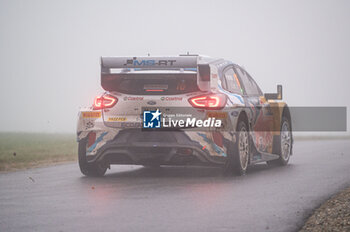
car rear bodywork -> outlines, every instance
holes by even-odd
[[[250,163],[265,161],[275,159],[274,148],[277,143],[281,117],[288,108],[285,103],[267,100],[262,97],[258,98],[259,104],[241,94],[228,92],[223,88],[220,80],[225,67],[236,65],[229,61],[201,56],[179,56],[175,57],[109,57],[101,59],[101,85],[106,91],[102,96],[109,96],[117,101],[113,107],[98,109],[94,106],[81,108],[78,115],[77,136],[78,141],[86,140],[88,145],[86,152],[87,162],[100,162],[106,164],[144,164],[176,165],[189,164],[220,165],[224,163],[230,144],[236,142],[235,132],[237,123],[240,118],[244,117],[250,126],[250,135],[256,152],[250,158]],[[173,130],[143,130],[142,112],[149,109],[161,109],[169,114],[177,114],[179,110],[190,111],[197,119],[220,118],[222,125],[220,130],[216,129],[197,130],[185,128]],[[203,95],[214,94],[225,97],[225,104],[219,109],[198,109],[191,103],[190,98]],[[268,112],[264,112],[265,107],[259,107],[264,104],[269,106]],[[271,113],[272,117],[263,117]]]

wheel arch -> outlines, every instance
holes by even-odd
[[[292,132],[292,120],[290,110],[287,104],[283,102],[281,102],[273,104],[273,109],[275,117],[275,123],[273,131],[274,136],[273,137],[273,142],[272,153],[275,154],[279,154],[280,150],[280,142],[281,144],[280,137],[280,131],[283,117],[286,117],[290,124],[291,136],[292,141],[291,142],[291,156],[293,153],[293,141],[294,143]]]
[[[239,122],[242,120],[245,122],[248,128],[248,131],[250,131],[250,127],[248,118],[248,114],[243,110],[242,110],[239,115],[238,118],[236,125],[236,129],[237,127]]]

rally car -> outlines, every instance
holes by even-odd
[[[92,106],[80,109],[78,116],[77,135],[79,164],[81,172],[88,176],[103,176],[111,164],[131,164],[157,168],[161,165],[202,165],[221,166],[226,174],[244,175],[249,165],[265,162],[271,165],[286,165],[291,157],[293,143],[291,117],[287,104],[282,101],[282,86],[277,85],[277,93],[263,93],[257,84],[244,68],[228,60],[188,54],[170,57],[101,57],[101,85],[105,92],[95,98]]]

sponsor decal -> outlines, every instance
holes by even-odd
[[[122,99],[125,101],[139,101],[144,99],[144,97],[136,97],[130,96],[126,96]]]
[[[94,127],[94,123],[92,121],[88,121],[85,126],[85,128],[86,130]]]
[[[150,105],[155,105],[156,103],[157,102],[150,100],[152,101],[148,101],[147,104]]]
[[[215,112],[207,112],[207,117],[210,118],[219,118],[223,119],[227,118],[228,115],[227,112],[219,112],[215,111],[217,112],[213,111]]]
[[[230,114],[234,117],[238,117],[239,113],[238,111],[234,111]]]
[[[127,118],[125,117],[110,117],[109,116],[108,121],[115,122],[122,122],[127,120]]]
[[[192,117],[188,117],[185,119],[175,119],[168,116],[169,117],[161,117],[161,113],[158,108],[155,112],[155,110],[151,111],[144,111],[143,114],[143,128],[174,128],[172,127],[178,128],[199,127],[221,127],[222,123],[221,120],[211,117],[204,120],[198,119]]]
[[[85,118],[99,118],[101,117],[101,113],[100,111],[96,112],[91,112],[92,111],[88,112],[82,112],[82,117]]]
[[[182,101],[183,98],[181,97],[161,97],[161,100],[164,101]]]
[[[161,60],[150,59],[144,60],[139,60],[135,57],[132,59],[127,59],[125,64],[124,62],[124,66],[132,65],[135,66],[173,66],[173,64],[177,61],[175,60],[165,60],[167,59]]]
[[[142,127],[141,122],[121,122],[121,127],[124,128],[140,128]]]

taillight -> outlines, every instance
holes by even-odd
[[[161,89],[146,89],[146,92],[162,92],[165,90]]]
[[[109,95],[106,95],[102,96],[97,96],[94,101],[93,108],[95,110],[107,108],[111,108],[112,107],[117,103],[118,99],[116,97]]]
[[[192,106],[196,108],[211,109],[215,110],[224,108],[226,104],[227,99],[226,95],[222,94],[207,94],[209,95],[204,95],[193,97],[189,99],[189,102]]]

